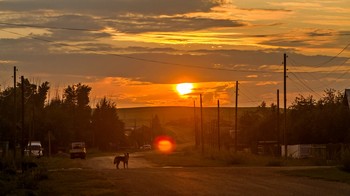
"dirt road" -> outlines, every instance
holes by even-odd
[[[245,167],[207,167],[185,168],[158,167],[142,158],[142,154],[131,154],[129,165],[129,169],[122,169],[116,170],[113,164],[113,157],[100,157],[88,159],[85,166],[98,170],[99,174],[105,178],[107,183],[111,186],[118,187],[124,195],[350,195],[350,185],[344,183],[325,181],[324,180],[287,176],[278,172],[289,168]]]

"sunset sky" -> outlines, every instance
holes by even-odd
[[[193,106],[193,100],[199,100],[199,94],[203,94],[203,106],[215,106],[219,98],[222,106],[235,106],[235,82],[239,81],[239,107],[258,106],[263,100],[269,105],[276,102],[276,90],[280,90],[281,107],[283,102],[283,52],[288,54],[287,64],[288,72],[287,85],[288,105],[300,94],[304,96],[312,95],[316,99],[322,98],[324,89],[332,88],[341,91],[350,86],[350,0],[206,0],[62,0],[58,1],[38,0],[0,0],[0,90],[13,85],[13,65],[18,68],[18,76],[24,76],[34,83],[50,82],[51,89],[50,98],[62,94],[62,89],[70,85],[81,83],[91,86],[91,104],[95,104],[104,96],[114,101],[119,108],[147,106]],[[176,83],[193,83],[192,93],[180,96],[176,91]]]

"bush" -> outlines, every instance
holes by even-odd
[[[24,157],[21,162],[19,158],[15,161],[13,157],[9,156],[0,160],[1,171],[0,172],[0,195],[35,195],[36,192],[39,186],[39,182],[43,180],[48,179],[48,169],[44,168],[39,164],[37,159],[35,159],[28,157]],[[21,174],[18,169],[16,172],[16,168],[20,169],[20,168],[24,169]]]

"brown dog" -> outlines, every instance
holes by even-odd
[[[122,162],[123,162],[124,169],[125,169],[125,165],[127,169],[128,167],[129,153],[124,153],[124,156],[120,155],[117,155],[114,159],[114,164],[116,164],[116,169],[119,169],[119,163]]]

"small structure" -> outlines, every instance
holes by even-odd
[[[311,147],[313,147],[309,144],[299,144],[295,145],[287,145],[287,156],[293,158],[299,158],[297,159],[303,158],[307,158],[311,157]],[[284,145],[283,146],[282,144],[281,149],[282,156],[285,156]]]
[[[287,156],[291,158],[301,159],[306,158],[311,158],[326,159],[327,151],[327,145],[323,144],[297,144],[295,145],[287,145]],[[282,156],[285,156],[284,145],[282,145],[281,148],[281,152]]]

